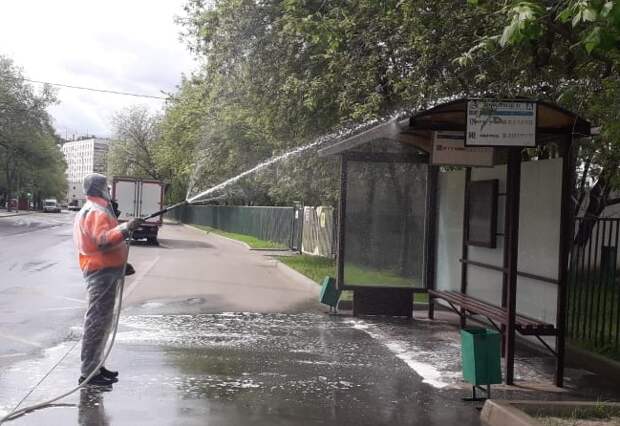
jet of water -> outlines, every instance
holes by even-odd
[[[349,128],[341,129],[332,133],[325,135],[319,137],[309,144],[295,148],[285,153],[278,155],[267,160],[250,169],[243,172],[233,177],[194,196],[189,197],[192,188],[188,189],[187,203],[193,203],[205,197],[223,189],[237,182],[241,179],[247,176],[258,172],[276,163],[297,155],[319,146],[328,142],[346,137],[361,130],[364,130],[378,123],[394,120],[395,121],[402,117],[405,111],[399,111],[383,119],[375,119]]]
[[[322,141],[318,140],[304,146],[296,148],[283,154],[274,157],[262,163],[233,177],[228,179],[221,183],[215,186],[192,197],[187,199],[190,204],[213,193],[225,188],[234,183],[247,176],[255,173],[270,166],[275,163],[286,159],[290,157],[301,153],[319,145]]]

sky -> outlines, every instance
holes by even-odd
[[[34,80],[157,96],[163,96],[161,91],[172,92],[180,82],[182,74],[189,75],[198,66],[179,37],[182,28],[174,22],[174,17],[182,14],[183,0],[108,0],[104,1],[82,0],[0,0],[0,55],[8,56],[21,68],[25,77]],[[133,105],[145,105],[153,111],[161,111],[164,101],[61,88],[57,92],[59,103],[48,109],[54,120],[54,126],[61,137],[69,137],[87,134],[110,138],[113,132],[111,118],[113,114]]]

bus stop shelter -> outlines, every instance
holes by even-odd
[[[470,318],[494,327],[502,333],[506,384],[514,383],[515,338],[517,334],[547,349],[556,359],[555,384],[563,386],[566,308],[570,252],[574,230],[572,191],[575,179],[575,139],[590,136],[590,124],[575,114],[549,102],[524,99],[458,99],[417,113],[405,119],[386,122],[322,149],[319,156],[340,156],[340,189],[337,270],[337,287],[354,291],[354,315],[395,315],[411,317],[414,293],[427,293],[429,298],[429,317],[433,318],[436,304],[452,309],[460,316],[462,327]]]

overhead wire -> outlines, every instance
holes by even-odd
[[[31,83],[40,84],[44,84],[57,87],[88,91],[109,94],[142,98],[162,100],[167,100],[170,96],[160,96],[147,94],[122,91],[107,89],[102,89],[65,83],[61,83],[38,80],[22,77],[0,76],[0,79],[7,80],[22,80]]]
[[[66,88],[96,92],[103,93],[126,96],[163,100],[169,99],[169,96],[158,96],[145,94],[141,94],[128,92],[105,89],[100,89],[82,86],[70,85],[71,84],[49,82],[43,81],[24,78],[24,80],[32,83],[41,84],[45,84],[53,86]]]

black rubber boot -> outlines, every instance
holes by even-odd
[[[113,371],[109,370],[104,367],[101,367],[100,370],[100,375],[101,375],[106,378],[111,379],[116,379],[118,376],[118,371]]]
[[[98,374],[94,376],[89,380],[88,385],[103,386],[110,386],[118,381],[118,379],[112,378],[107,378],[102,375],[102,374]],[[83,376],[81,376],[78,381],[79,384],[82,384],[86,378]]]

